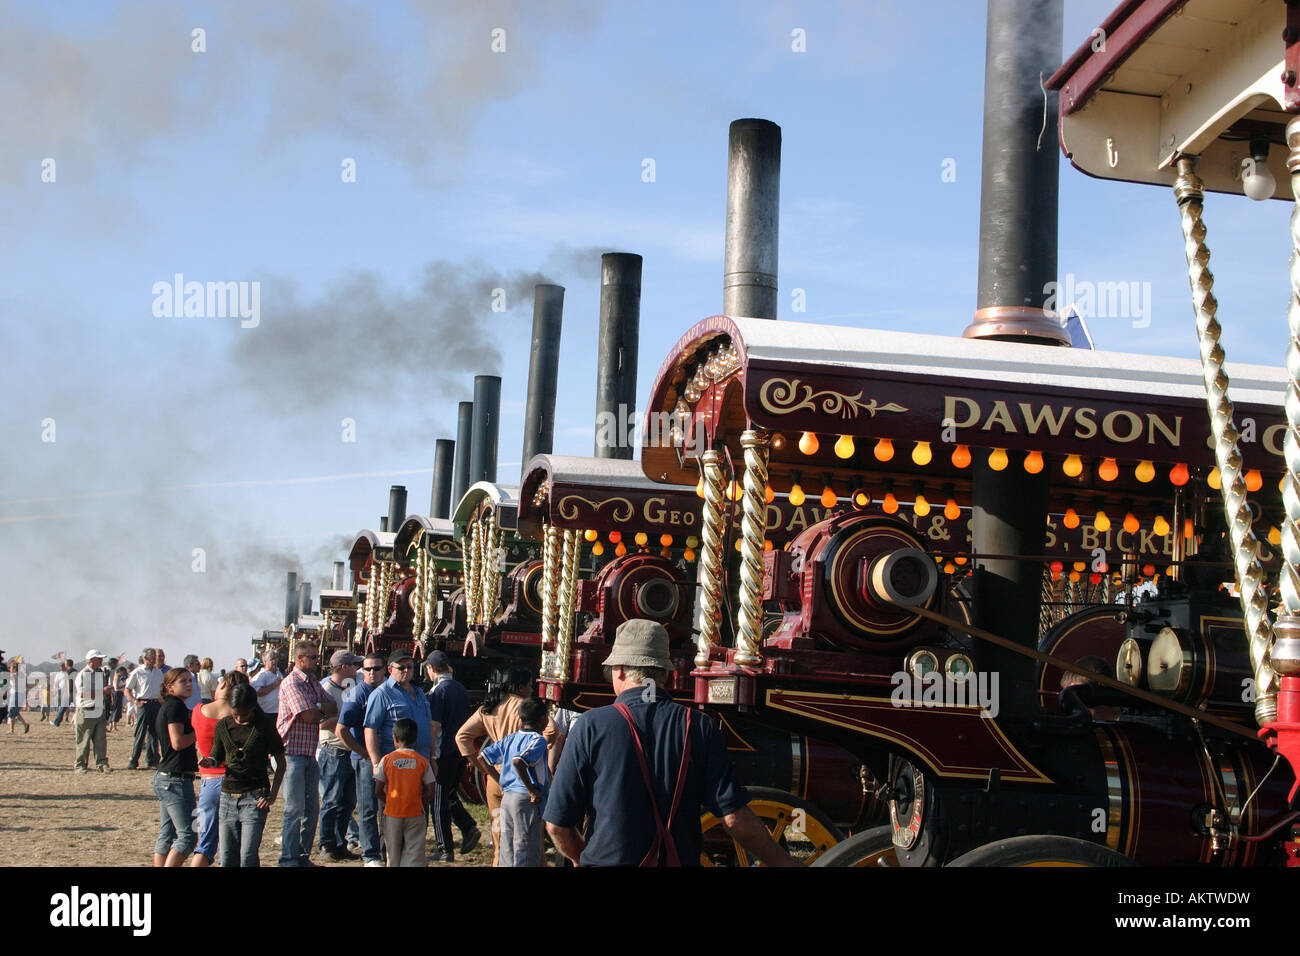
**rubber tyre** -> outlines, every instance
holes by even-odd
[[[819,856],[811,865],[815,867],[899,867],[892,838],[893,827],[890,823],[862,831],[844,840]]]
[[[814,805],[792,794],[771,787],[747,787],[751,798],[750,807],[779,845],[797,851],[796,859],[809,866],[819,857],[845,838],[827,814]],[[701,866],[727,865],[734,866],[759,865],[751,862],[747,851],[726,838],[721,819],[708,812],[701,815]],[[801,818],[803,822],[803,839],[790,840],[786,830]],[[719,852],[724,843],[731,848],[725,860]]]
[[[1028,835],[997,841],[971,850],[946,865],[954,867],[1027,867],[1050,866],[1093,867],[1137,867],[1134,861],[1104,846],[1071,837],[1047,835]]]

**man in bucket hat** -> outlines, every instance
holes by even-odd
[[[702,805],[722,820],[729,834],[766,865],[797,865],[773,840],[748,806],[749,794],[735,783],[720,731],[708,715],[675,703],[663,688],[673,668],[667,631],[649,620],[631,620],[620,626],[603,670],[617,697],[614,705],[590,710],[576,723],[563,751],[543,816],[553,843],[566,858],[586,866],[698,866],[700,853],[700,809]],[[576,828],[585,816],[587,824],[585,837]]]

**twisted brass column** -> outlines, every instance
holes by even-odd
[[[710,448],[700,457],[704,496],[699,567],[700,595],[699,637],[695,665],[702,668],[708,665],[710,648],[720,642],[722,607],[723,510],[726,504],[720,453]]]
[[[462,541],[464,568],[464,589],[467,627],[475,627],[477,612],[478,567],[477,548],[477,523],[467,526]]]
[[[548,669],[547,647],[554,647],[556,640],[556,624],[558,616],[558,576],[557,571],[559,534],[557,529],[549,525],[544,525],[542,537],[542,563],[543,567],[542,598],[543,605],[542,614],[543,676],[554,676],[556,672],[553,656]]]
[[[1286,471],[1283,482],[1284,521],[1282,527],[1283,562],[1280,576],[1281,608],[1277,621],[1278,630],[1291,631],[1300,626],[1300,118],[1291,118],[1286,127],[1287,143],[1289,150],[1287,161],[1295,204],[1291,212],[1290,225],[1293,247],[1289,270],[1291,297],[1288,309],[1289,340],[1286,355],[1286,362],[1289,378],[1285,401],[1287,427],[1283,448]]]
[[[557,645],[556,671],[558,680],[562,682],[569,680],[571,670],[571,647],[576,598],[576,586],[581,555],[581,539],[578,530],[565,530],[562,548],[563,553],[559,589],[559,603],[556,626]]]
[[[487,516],[483,534],[483,587],[481,599],[482,623],[485,627],[489,625],[496,610],[498,601],[500,573],[498,559],[500,543],[495,510],[490,510]]]
[[[1204,186],[1194,172],[1195,159],[1186,157],[1178,159],[1178,175],[1174,188],[1179,207],[1196,318],[1215,456],[1220,475],[1226,523],[1233,551],[1234,571],[1244,615],[1251,664],[1255,674],[1255,717],[1261,725],[1276,718],[1277,679],[1267,658],[1273,634],[1269,621],[1259,542],[1252,531],[1252,514],[1247,503],[1237,431],[1233,419],[1233,406],[1228,396],[1229,379],[1224,369],[1224,353],[1219,344],[1221,328],[1216,318],[1217,302],[1212,294],[1213,276],[1208,265],[1210,254],[1204,240],[1206,232],[1202,219]]]
[[[766,506],[765,491],[767,483],[768,434],[760,429],[747,429],[742,433],[741,442],[744,453],[743,501],[738,634],[735,663],[750,666],[761,663],[762,624],[763,620],[762,589],[764,543],[766,531]]]
[[[416,642],[420,640],[423,621],[425,573],[425,556],[422,548],[417,548],[417,552],[414,571],[415,583],[411,596],[412,616],[412,637]]]

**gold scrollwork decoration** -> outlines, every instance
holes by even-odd
[[[577,520],[580,511],[577,502],[585,504],[598,514],[605,505],[613,505],[611,512],[612,520],[623,522],[631,519],[635,513],[635,508],[627,498],[615,497],[596,502],[577,495],[567,495],[557,502],[557,510],[561,518],[566,521]]]
[[[879,404],[877,400],[862,401],[863,390],[851,395],[831,389],[817,390],[798,379],[789,380],[776,377],[764,381],[760,389],[759,398],[762,407],[773,414],[782,415],[802,410],[829,415],[838,415],[844,419],[857,418],[861,412],[868,417],[874,417],[878,413],[903,413],[909,409],[894,402]]]

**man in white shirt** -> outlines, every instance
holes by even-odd
[[[139,769],[139,759],[141,752],[145,752],[147,768],[153,768],[158,764],[161,754],[155,723],[161,706],[161,689],[164,672],[155,666],[156,658],[153,648],[144,651],[144,664],[133,671],[128,680],[126,687],[127,698],[136,705],[137,712],[133,748],[127,769]]]
[[[273,717],[278,716],[279,702],[279,688],[284,677],[278,667],[278,653],[276,649],[270,648],[263,653],[263,668],[249,683],[257,693],[259,706],[263,712]]]
[[[74,724],[76,735],[76,750],[75,769],[78,774],[87,774],[90,752],[93,745],[97,769],[103,773],[110,772],[106,749],[106,726],[109,717],[106,697],[107,683],[103,669],[104,654],[93,649],[86,653],[86,666],[75,675],[72,704],[75,709]]]

